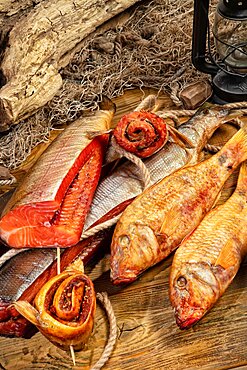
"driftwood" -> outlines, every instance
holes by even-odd
[[[16,123],[29,116],[40,107],[46,104],[58,91],[62,84],[62,79],[59,73],[60,69],[68,64],[81,41],[98,27],[109,19],[135,4],[139,0],[110,0],[106,1],[92,0],[46,0],[41,2],[16,24],[10,32],[8,44],[1,67],[2,74],[7,83],[0,89],[0,131],[8,130],[12,123]]]

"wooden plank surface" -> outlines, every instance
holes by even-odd
[[[115,349],[110,359],[104,368],[117,370],[164,369],[197,369],[210,370],[239,368],[247,369],[247,260],[242,265],[239,272],[231,285],[215,306],[197,325],[186,331],[182,331],[176,326],[168,296],[168,281],[172,256],[146,272],[133,284],[121,288],[112,286],[109,277],[109,255],[98,264],[87,271],[94,280],[96,291],[100,292],[104,291],[108,292],[116,315],[118,327],[118,337]],[[94,331],[85,350],[76,354],[76,367],[73,366],[70,354],[58,349],[38,332],[32,339],[0,338],[0,369],[13,370],[64,369],[87,370],[99,359],[106,343],[108,332],[107,320],[103,309],[98,304]],[[142,97],[142,93],[130,92],[117,99],[117,118],[128,111],[131,111]],[[214,144],[224,142],[236,130],[231,126],[223,126],[211,140]],[[221,202],[229,196],[235,187],[237,172],[227,182],[221,198]],[[20,172],[20,178],[44,148],[37,148]]]

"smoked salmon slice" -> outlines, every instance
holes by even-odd
[[[105,151],[109,136],[102,135],[90,140],[89,133],[94,130],[105,131],[109,129],[115,109],[114,104],[105,99],[99,111],[92,115],[78,119],[67,127],[48,148],[41,156],[34,166],[27,174],[8,203],[3,213],[3,217],[0,221],[0,238],[12,248],[35,247],[67,247],[76,244],[79,240],[88,211],[99,180]]]

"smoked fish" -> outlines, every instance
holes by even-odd
[[[101,135],[91,141],[87,133],[96,129],[101,131],[109,129],[115,110],[114,104],[106,100],[99,111],[87,117],[79,118],[71,124],[58,136],[41,156],[25,177],[6,206],[0,221],[0,238],[12,248],[37,247],[68,247],[79,242],[82,230],[100,175],[105,151],[108,140],[108,135]]]
[[[55,345],[64,350],[70,350],[70,346],[73,346],[74,350],[78,350],[82,349],[89,337],[92,331],[94,323],[94,319],[96,308],[96,296],[92,282],[84,272],[83,264],[79,258],[74,264],[72,264],[63,272],[50,279],[41,289],[37,294],[34,301],[34,307],[26,301],[18,301],[13,304],[16,310],[24,317],[36,326],[42,334],[50,340]]]
[[[167,257],[200,222],[215,203],[224,184],[227,179],[242,161],[247,160],[247,127],[246,125],[229,140],[219,152],[207,160],[192,166],[187,166],[166,177],[146,190],[139,196],[126,208],[116,226],[111,245],[111,277],[114,284],[124,283],[134,281],[143,271]]]
[[[27,336],[30,332],[26,321],[7,307],[17,300],[26,300],[31,303],[39,290],[52,276],[56,275],[56,260],[51,264],[56,254],[51,250],[40,258],[41,250],[37,249],[23,252],[9,260],[0,270],[0,310],[3,315],[2,320],[0,314],[0,335],[21,336]],[[200,159],[203,148],[213,133],[228,117],[229,111],[222,106],[203,106],[187,123],[183,124],[177,129],[193,142],[193,148],[185,150],[172,141],[168,141],[164,147],[150,158],[145,159],[145,163],[151,173],[151,182],[154,183],[187,163],[189,158],[191,163],[197,163]],[[85,225],[83,230],[110,219],[123,211],[142,190],[142,185],[138,168],[130,162],[126,162],[118,167],[99,182]],[[72,262],[82,250],[89,251],[90,256],[103,248],[101,244],[106,244],[110,237],[108,233],[101,234],[83,241],[72,247],[65,250],[61,257],[61,271]],[[16,274],[18,270],[18,265],[22,265],[21,275]]]
[[[187,145],[187,146],[191,147],[191,143],[188,138],[172,126],[167,124],[167,120],[160,117],[152,112],[142,110],[140,111],[135,111],[128,114],[124,115],[118,123],[113,132],[116,142],[123,148],[129,152],[133,153],[141,158],[145,158],[151,156],[163,147],[167,142],[170,135],[175,142],[183,148]]]
[[[198,162],[201,158],[202,150],[216,129],[228,120],[229,111],[221,106],[206,105],[197,110],[196,114],[178,128],[178,130],[183,136],[188,138],[189,142],[193,145],[193,148],[187,149],[183,148],[173,141],[168,141],[162,149],[150,157],[145,159],[144,162],[150,174],[151,180],[151,184],[155,183],[176,170],[189,163],[193,164]],[[97,188],[85,224],[84,231],[106,214],[121,203],[134,198],[138,195],[142,193],[143,185],[140,179],[142,178],[139,168],[132,163],[128,161],[115,169],[112,173],[101,180]]]
[[[177,324],[182,330],[190,327],[203,317],[207,311],[211,308],[228,287],[237,273],[242,260],[247,253],[247,164],[246,160],[241,167],[237,186],[232,196],[223,204],[210,211],[195,230],[182,242],[175,254],[172,265],[170,276],[170,298],[175,314]]]

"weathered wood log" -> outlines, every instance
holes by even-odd
[[[59,73],[59,69],[68,63],[80,42],[104,22],[128,8],[140,0],[110,0],[106,1],[90,0],[45,0],[40,3],[15,25],[9,36],[9,45],[5,53],[1,68],[3,75],[7,82],[0,91],[0,131],[8,130],[12,123],[16,123],[26,117],[45,104],[57,93],[62,84],[62,79]]]
[[[8,35],[10,31],[16,23],[18,21],[30,11],[35,6],[39,3],[45,0],[21,0],[23,1],[15,0],[0,0],[0,60],[2,60],[6,45],[8,39]],[[0,75],[0,87],[5,83],[4,76]]]
[[[31,8],[36,4],[40,3],[43,0],[34,0],[36,1],[30,0],[21,0],[23,1],[15,0],[0,0],[0,15],[4,15],[9,17],[15,14],[28,8]]]

